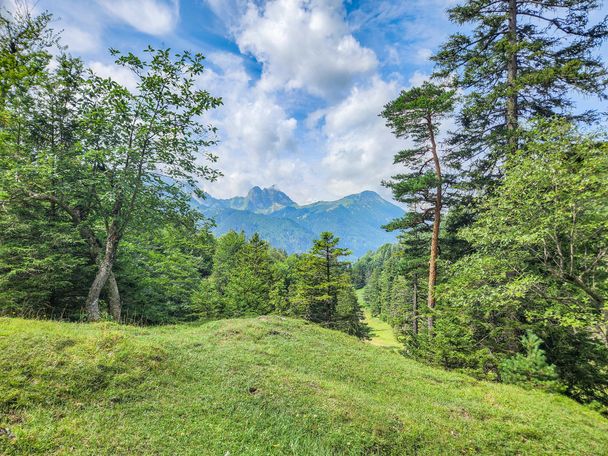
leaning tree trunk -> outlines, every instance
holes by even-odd
[[[109,300],[109,309],[111,317],[117,322],[121,322],[121,306],[122,308],[120,293],[114,272],[111,272],[106,283],[106,289]],[[82,236],[88,241],[90,249],[89,248],[91,259],[95,265],[98,263],[102,246],[98,239],[90,228],[83,224],[80,231]]]
[[[436,185],[436,192],[434,210],[433,230],[432,234],[429,264],[428,293],[428,299],[427,304],[431,312],[428,318],[428,329],[431,334],[434,324],[433,312],[436,303],[435,294],[435,288],[437,280],[437,261],[439,249],[439,235],[441,219],[442,199],[442,177],[441,166],[439,158],[433,125],[431,117],[429,115],[427,122],[431,144],[431,150],[435,169]]]
[[[112,227],[106,241],[106,246],[103,258],[99,264],[96,276],[89,290],[85,304],[87,315],[89,321],[97,321],[100,319],[99,298],[102,290],[106,284],[112,272],[112,268],[114,264],[119,237],[114,227]]]
[[[111,272],[108,278],[106,285],[106,289],[108,293],[109,301],[109,306],[110,314],[115,322],[120,323],[121,319],[121,303],[119,290],[115,276],[113,272]]]

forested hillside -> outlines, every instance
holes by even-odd
[[[608,81],[605,64],[596,50],[608,36],[606,21],[594,24],[588,19],[598,7],[597,2],[515,2],[465,1],[449,10],[452,21],[469,26],[469,31],[452,35],[433,57],[437,65],[433,80],[403,91],[380,113],[396,137],[408,142],[409,148],[396,153],[394,160],[400,171],[384,184],[392,190],[395,198],[411,208],[405,216],[390,223],[385,228],[400,231],[400,242],[364,256],[354,267],[357,286],[365,286],[365,298],[373,313],[391,323],[405,345],[406,355],[432,364],[466,372],[477,377],[564,393],[605,413],[608,409],[608,192],[608,144],[605,131],[597,121],[600,114],[592,110],[578,112],[575,98],[581,94],[603,98]],[[441,125],[455,117],[458,129],[449,132]]]

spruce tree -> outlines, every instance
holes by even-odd
[[[467,0],[449,10],[449,17],[455,24],[473,27],[469,33],[457,33],[451,36],[434,57],[437,66],[436,77],[453,79],[456,87],[465,93],[463,107],[458,117],[459,126],[452,139],[453,148],[450,158],[453,163],[466,168],[466,176],[469,186],[478,189],[488,188],[502,172],[500,166],[508,151],[514,152],[518,145],[518,128],[524,120],[536,117],[566,116],[589,120],[595,117],[593,112],[575,112],[574,94],[604,97],[608,81],[606,69],[596,51],[608,35],[607,18],[594,25],[589,25],[589,16],[602,5],[598,0]]]
[[[350,284],[350,278],[346,276],[346,264],[341,261],[342,257],[350,255],[350,250],[338,247],[339,239],[329,232],[322,232],[319,239],[315,240],[312,248],[308,254],[304,256],[300,265],[300,277],[299,298],[306,302],[306,318],[311,321],[325,324],[331,327],[335,320],[338,301],[338,292],[346,283]]]
[[[272,310],[270,302],[270,292],[273,276],[273,264],[270,254],[270,245],[255,233],[252,237],[243,247],[238,254],[235,266],[229,277],[225,292],[227,307],[230,316],[258,315],[269,314]]]

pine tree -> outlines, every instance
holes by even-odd
[[[322,232],[319,239],[315,240],[311,252],[303,256],[299,267],[300,277],[298,291],[298,299],[306,303],[306,318],[311,321],[321,323],[331,327],[335,321],[339,290],[347,284],[350,285],[350,279],[346,274],[346,264],[339,259],[351,253],[346,249],[338,247],[339,239],[329,232]]]
[[[608,35],[607,18],[594,25],[589,25],[589,15],[600,7],[601,2],[593,0],[467,0],[449,10],[450,19],[457,24],[474,26],[470,32],[453,34],[434,57],[437,67],[436,76],[440,78],[454,78],[455,86],[464,91],[464,106],[458,117],[459,127],[452,139],[454,147],[449,159],[457,166],[470,166],[466,177],[473,188],[487,188],[501,173],[500,166],[508,151],[514,152],[518,145],[518,128],[524,121],[538,116],[547,117],[562,115],[589,120],[595,117],[593,112],[574,113],[574,94],[604,97],[608,81],[606,69],[598,55],[594,53]]]
[[[529,330],[521,339],[521,343],[525,354],[518,354],[503,361],[500,366],[501,378],[503,382],[508,383],[516,384],[529,387],[535,387],[554,392],[561,392],[563,389],[559,383],[557,371],[555,366],[548,363],[544,351],[540,348],[542,340]]]
[[[394,162],[411,171],[393,176],[392,180],[383,184],[392,189],[394,197],[397,201],[409,204],[411,209],[407,216],[386,226],[391,230],[397,229],[406,230],[428,223],[432,224],[432,231],[429,260],[427,305],[432,312],[435,306],[435,286],[437,282],[437,261],[439,253],[439,233],[444,202],[443,193],[446,184],[442,162],[442,155],[439,149],[437,137],[441,120],[452,112],[455,101],[455,92],[427,82],[420,87],[416,87],[407,91],[402,91],[398,98],[386,105],[381,115],[387,120],[387,124],[398,138],[412,139],[416,147],[404,150],[395,155]],[[428,329],[432,332],[433,322],[433,314],[428,316]]]

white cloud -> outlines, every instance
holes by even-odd
[[[106,64],[98,61],[94,61],[89,64],[89,66],[94,73],[104,78],[110,78],[133,92],[137,89],[137,80],[134,74],[129,69],[113,64]]]
[[[205,0],[208,5],[216,16],[218,17],[230,28],[237,26],[242,15],[246,12],[247,8],[248,0]]]
[[[164,0],[97,0],[104,8],[108,12],[115,17],[125,22],[141,32],[158,36],[166,35],[174,30],[179,20],[179,4],[178,0],[163,1]]]
[[[433,54],[432,50],[427,48],[419,48],[416,52],[416,56],[419,62],[426,62],[430,60],[430,59]]]
[[[414,87],[422,85],[425,82],[429,81],[431,78],[431,76],[427,74],[423,73],[419,71],[415,71],[409,79],[409,81],[410,85]]]
[[[97,30],[89,31],[84,30],[81,28],[76,26],[68,25],[63,28],[61,35],[62,43],[67,45],[69,52],[80,54],[83,53],[90,53],[98,51],[101,47],[101,39]]]
[[[387,195],[387,191],[382,189],[380,182],[395,172],[392,165],[394,153],[401,149],[404,145],[394,137],[379,114],[382,110],[384,105],[397,95],[398,89],[396,83],[386,82],[376,76],[367,87],[355,87],[346,99],[326,111],[323,131],[327,145],[327,152],[321,163],[332,171],[328,183],[328,188],[335,194],[342,195],[372,188]]]
[[[214,151],[220,158],[218,166],[225,175],[215,184],[205,184],[205,189],[215,196],[228,197],[245,193],[254,185],[266,186],[274,183],[287,190],[297,198],[304,196],[296,191],[291,193],[292,184],[301,178],[299,173],[308,166],[293,153],[297,148],[295,139],[296,119],[288,115],[273,95],[269,94],[253,83],[245,68],[241,57],[226,53],[218,53],[209,55],[208,60],[217,67],[217,71],[207,70],[198,83],[215,96],[221,96],[225,104],[209,114],[209,121],[219,129],[220,143]]]
[[[235,33],[237,42],[242,52],[250,53],[263,64],[261,87],[269,91],[283,88],[292,89],[302,89],[312,94],[333,99],[349,90],[357,77],[371,74],[378,64],[374,52],[361,46],[351,33],[345,21],[342,3],[338,0],[276,0],[267,3],[263,9],[250,3]]]

